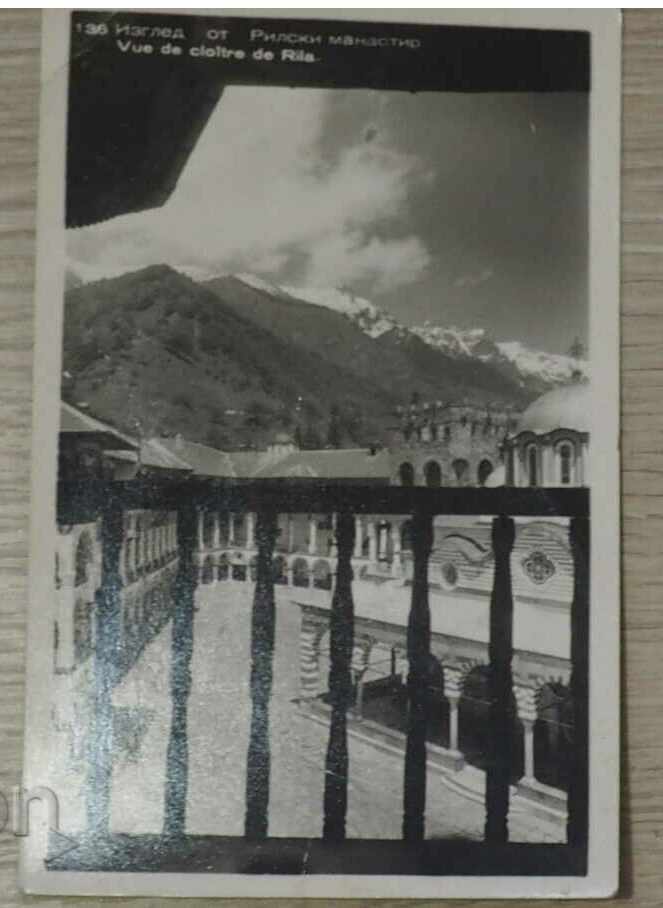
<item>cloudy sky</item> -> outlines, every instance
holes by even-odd
[[[429,93],[418,94],[253,87],[228,87],[190,159],[170,202],[159,209],[68,232],[69,265],[84,281],[165,262],[200,279],[230,272],[250,272],[278,284],[344,287],[369,298],[410,325],[429,320],[439,324],[486,328],[497,340],[516,339],[553,352],[565,352],[576,336],[586,340],[587,247],[586,172],[588,98],[579,94],[520,95]]]

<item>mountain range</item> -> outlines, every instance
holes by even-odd
[[[272,285],[252,275],[225,275],[200,283],[164,264],[83,285],[73,274],[67,278],[62,394],[66,400],[129,432],[146,436],[181,433],[188,438],[227,449],[265,446],[278,432],[290,434],[304,447],[365,445],[385,442],[399,422],[395,411],[413,401],[471,402],[487,406],[520,408],[549,388],[568,381],[583,365],[579,360],[530,350],[520,343],[496,343],[481,329],[468,331],[428,324],[409,328],[369,301],[339,289],[320,290]]]

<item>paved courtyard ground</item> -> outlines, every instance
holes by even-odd
[[[193,834],[243,835],[245,774],[250,715],[249,688],[249,660],[252,584],[228,583],[199,589],[196,618],[189,718],[189,796],[186,831]],[[273,836],[319,837],[321,833],[324,770],[327,730],[324,724],[301,712],[296,702],[299,688],[299,607],[288,599],[288,590],[278,590],[273,694],[271,704],[271,786],[269,834]],[[170,718],[169,683],[171,631],[169,624],[149,647],[115,693],[114,701],[125,732],[118,731],[118,754],[113,777],[112,830],[126,833],[159,833],[162,824],[164,771]],[[351,736],[347,833],[353,838],[401,838],[403,756]],[[438,771],[429,771],[427,798],[427,836],[482,838],[485,811],[479,798],[468,796],[456,778],[449,780]],[[510,816],[511,838],[522,841],[560,841],[561,832],[520,809]]]

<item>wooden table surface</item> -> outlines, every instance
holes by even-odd
[[[634,10],[624,14],[624,82],[622,288],[623,548],[623,665],[622,895],[613,904],[628,902],[636,906],[663,906],[663,549],[663,10]],[[39,12],[3,9],[0,13],[0,416],[2,428],[0,435],[0,792],[8,793],[19,780],[22,743],[31,405],[38,90]],[[20,895],[15,884],[17,840],[7,831],[0,833],[0,905],[7,907],[43,901]],[[53,905],[97,904],[105,899],[44,899]],[[159,905],[160,899],[114,901],[122,905]]]

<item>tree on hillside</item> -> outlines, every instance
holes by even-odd
[[[334,448],[340,448],[342,444],[342,440],[341,417],[340,410],[337,404],[333,404],[330,411],[327,433],[327,446]]]
[[[246,416],[244,422],[247,427],[259,429],[267,428],[271,421],[272,414],[270,408],[260,400],[252,400],[248,405],[246,411]]]
[[[302,433],[302,449],[314,450],[322,448],[322,441],[319,433],[313,422],[306,423],[306,425]]]

